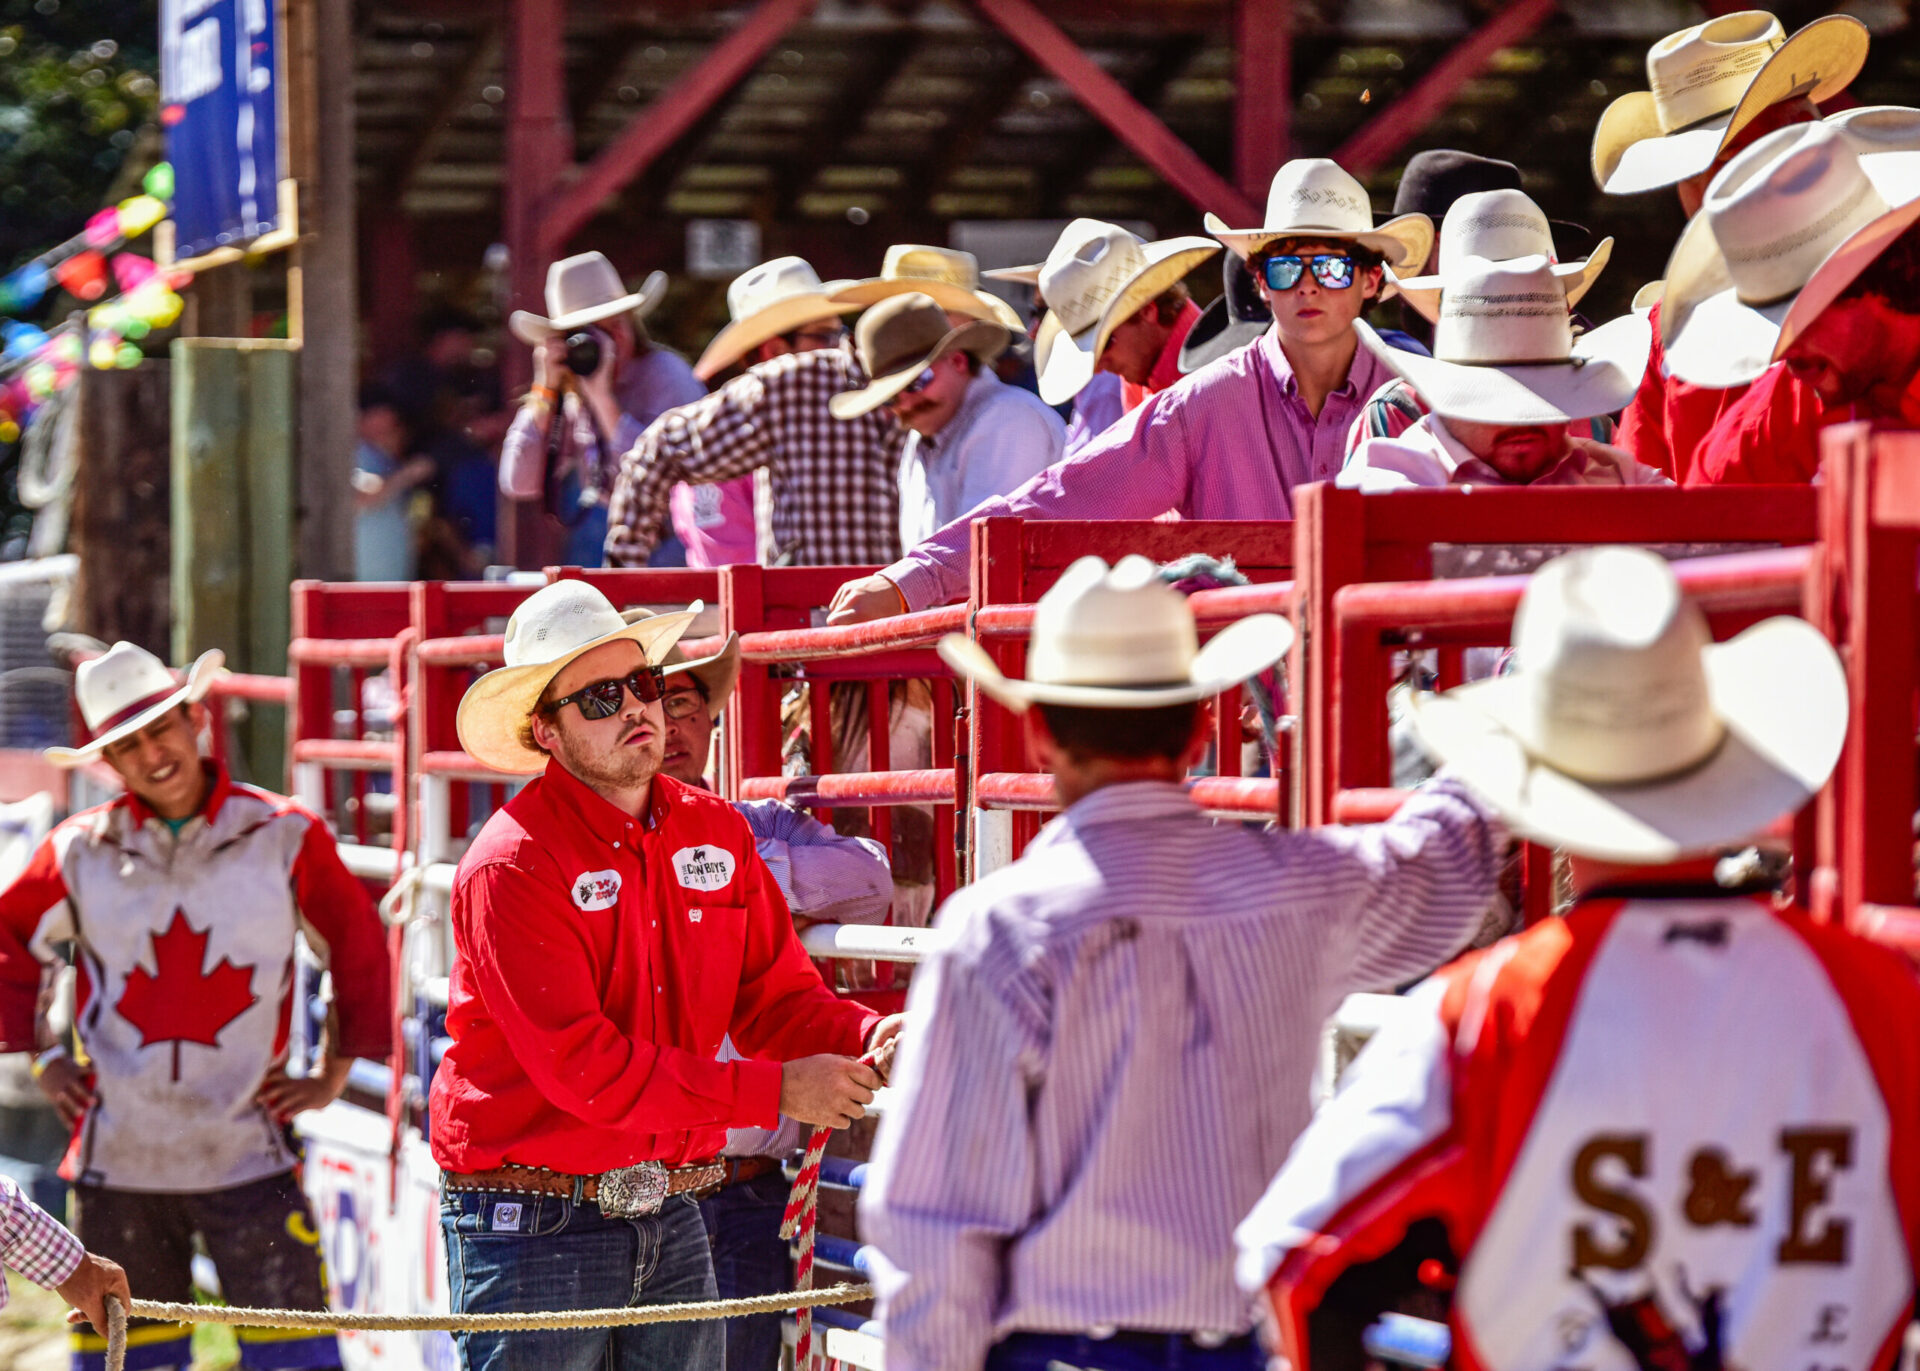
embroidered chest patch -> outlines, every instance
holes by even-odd
[[[621,886],[621,877],[617,871],[609,869],[582,873],[574,878],[571,887],[571,896],[577,907],[585,912],[610,908],[616,904]]]
[[[727,849],[711,845],[676,850],[671,859],[677,880],[683,888],[705,892],[720,890],[732,882],[736,868],[736,859]]]

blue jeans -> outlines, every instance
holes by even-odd
[[[779,1170],[728,1187],[700,1202],[710,1237],[715,1275],[722,1299],[791,1291],[793,1271],[787,1242],[778,1235],[790,1188]],[[783,1314],[772,1313],[725,1319],[725,1371],[776,1371],[781,1356]]]
[[[458,1313],[521,1312],[619,1307],[715,1299],[716,1288],[704,1225],[695,1201],[685,1195],[668,1197],[657,1217],[608,1220],[593,1203],[579,1205],[560,1197],[442,1191],[441,1218],[447,1246],[452,1309]],[[717,1319],[612,1328],[456,1335],[456,1342],[465,1371],[722,1371],[722,1327]]]
[[[1102,1339],[1064,1334],[1018,1332],[1010,1334],[989,1350],[985,1371],[1098,1371],[1262,1371],[1266,1361],[1253,1335],[1244,1335],[1215,1348],[1203,1348],[1185,1335],[1124,1332]]]

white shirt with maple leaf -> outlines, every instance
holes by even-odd
[[[387,1052],[387,962],[384,938],[367,889],[346,871],[324,822],[289,799],[229,780],[217,767],[209,803],[177,832],[130,796],[73,816],[48,835],[21,876],[0,895],[0,1051],[33,1050],[35,1003],[43,964],[55,959],[57,943],[73,941],[82,985],[76,1024],[100,1101],[77,1125],[60,1174],[79,1183],[142,1191],[197,1191],[240,1185],[288,1170],[295,1162],[282,1129],[254,1100],[266,1073],[285,1058],[295,933],[298,928],[332,965],[340,1051],[376,1057]]]

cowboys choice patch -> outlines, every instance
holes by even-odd
[[[736,869],[736,860],[729,850],[709,844],[695,847],[680,849],[673,854],[672,862],[679,884],[684,888],[705,892],[720,890],[731,883]]]

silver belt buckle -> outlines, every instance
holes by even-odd
[[[669,1189],[668,1169],[659,1160],[650,1160],[604,1173],[598,1177],[596,1197],[602,1216],[609,1218],[635,1218],[656,1216],[660,1211]]]

